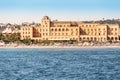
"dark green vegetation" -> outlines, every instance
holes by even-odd
[[[20,41],[20,33],[7,34],[4,34],[0,33],[0,40],[5,42],[6,43],[10,43],[11,42],[16,43],[14,42],[19,43]]]
[[[48,40],[42,40],[40,41],[36,40],[32,40],[28,38],[24,39],[25,40],[20,40],[20,33],[6,34],[4,34],[0,33],[0,41],[2,41],[6,43],[23,43],[28,45],[33,44],[43,44],[52,45],[56,43],[63,43],[61,44],[69,43],[70,44],[77,43],[77,41],[73,40],[54,40],[56,41]]]

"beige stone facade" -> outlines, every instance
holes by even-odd
[[[51,21],[48,16],[44,16],[41,21],[41,24],[39,25],[22,26],[20,30],[21,36],[21,40],[23,40],[27,38],[34,40],[40,41],[43,40],[75,40],[80,42],[83,41],[102,42],[106,42],[111,40],[114,41],[118,41],[119,39],[118,34],[119,36],[119,25],[115,24],[107,24],[91,23],[74,22],[68,21]]]

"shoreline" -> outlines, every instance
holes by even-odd
[[[5,47],[0,47],[0,49],[10,49],[8,48],[13,49],[86,49],[84,48],[89,49],[91,49],[94,48],[92,49],[96,48],[94,49],[105,48],[120,48],[120,46],[16,46],[18,47],[12,46],[5,46],[7,47],[3,46]]]

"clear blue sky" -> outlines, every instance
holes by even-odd
[[[49,17],[53,19],[64,20],[97,20],[104,18],[106,19],[109,18],[109,19],[116,18],[120,18],[120,0],[1,0],[0,3],[0,23],[2,22],[6,23],[4,22],[18,23],[27,21],[30,22],[34,21],[39,22],[42,17],[42,16],[46,15],[51,16]]]

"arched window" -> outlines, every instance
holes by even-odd
[[[115,37],[115,41],[116,40],[119,38]]]
[[[115,28],[115,31],[117,31],[117,28]]]
[[[58,30],[61,31],[61,29]]]
[[[66,31],[68,31],[68,28],[66,28]]]
[[[80,38],[79,38],[80,40],[82,39]]]
[[[112,38],[111,36],[111,40],[114,40],[113,36]]]
[[[64,31],[64,29],[61,30]]]
[[[91,39],[92,40],[93,40],[92,36]]]
[[[54,29],[51,30],[54,31]]]
[[[96,41],[96,38],[93,39]]]
[[[87,37],[87,40],[89,40],[89,37]]]
[[[54,30],[57,31],[57,29]]]

